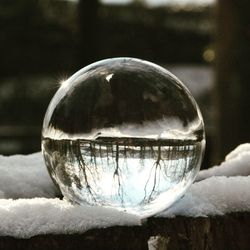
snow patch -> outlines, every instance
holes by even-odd
[[[242,144],[237,147],[225,157],[225,159],[226,161],[234,159],[241,158],[246,155],[249,155],[250,153],[250,143],[244,143],[246,144]]]
[[[212,167],[212,168],[206,170],[200,171],[196,179],[196,181],[200,181],[204,179],[206,179],[213,176],[246,176],[250,175],[250,144],[246,143],[239,146],[234,150],[226,156],[225,161],[220,164],[222,165]]]
[[[4,156],[0,155],[0,198],[4,198],[8,199],[11,198],[15,199],[20,198],[32,198],[39,197],[54,198],[58,193],[52,181],[49,176],[45,165],[42,156],[41,152],[28,155],[24,155]]]
[[[190,189],[182,199],[177,202],[169,209],[165,211],[157,216],[164,217],[173,217],[177,215],[194,217],[214,215],[222,215],[228,213],[237,212],[250,211],[250,176],[246,177],[226,177],[212,177],[203,181],[199,182],[193,184]]]
[[[118,225],[140,225],[140,219],[134,215],[130,215],[110,209],[99,207],[79,206],[73,205],[64,200],[40,198],[35,198],[31,199],[24,199],[12,200],[0,199],[0,236],[13,236],[19,238],[29,238],[36,235],[47,234],[68,234],[81,233],[94,228],[103,228]]]

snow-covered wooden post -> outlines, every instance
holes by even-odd
[[[203,250],[211,249],[216,250],[233,250],[237,249],[244,250],[248,250],[250,243],[250,213],[236,213],[228,215],[195,218],[189,217],[179,217],[171,219],[167,218],[150,218],[146,225],[138,226],[115,226],[102,229],[94,229],[81,234],[77,233],[73,234],[54,234],[38,235],[28,239],[22,239],[6,236],[0,236],[0,249],[8,250],[13,249],[18,250],[22,249],[29,250],[40,250],[49,249],[54,250],[65,249],[63,250],[80,249],[97,250],[101,249],[116,250],[169,250],[167,249],[176,250],[182,249]]]
[[[244,144],[229,154],[221,165],[210,169],[201,171],[196,180],[184,197],[167,210],[154,217],[141,220],[139,217],[114,210],[100,207],[76,206],[66,201],[56,198],[57,193],[44,165],[41,153],[24,156],[0,157],[0,249],[30,250],[47,249],[57,250],[62,249],[106,249],[113,250],[118,249],[155,250],[174,249],[221,250],[249,249],[250,243],[250,153],[250,144]]]

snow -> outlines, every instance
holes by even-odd
[[[56,189],[48,174],[46,167],[45,168],[41,152],[26,156],[24,155],[17,155],[8,157],[0,155],[0,198],[11,198],[15,199],[18,198],[32,198],[39,197],[54,198],[58,194]]]
[[[246,143],[239,146],[225,157],[225,161],[220,164],[222,165],[219,166],[215,166],[207,170],[200,171],[196,179],[196,181],[202,181],[200,180],[206,179],[213,176],[246,176],[250,175],[250,144]]]
[[[65,200],[61,200],[56,197],[57,193],[44,165],[41,153],[38,153],[30,155],[24,156],[19,155],[8,157],[0,156],[0,199],[0,236],[12,236],[20,238],[28,238],[35,235],[46,234],[61,234],[82,233],[90,229],[108,227],[116,225],[140,225],[141,222],[139,217],[114,210],[100,207],[79,206],[73,205]],[[184,196],[170,208],[155,216],[164,217],[173,217],[178,215],[196,217],[200,216],[221,215],[228,213],[235,212],[250,211],[250,144],[243,144],[227,155],[225,160],[220,166],[216,166],[208,170],[201,171],[197,177],[196,181]]]
[[[94,207],[96,208],[85,206],[86,207],[75,206],[63,200],[42,198],[35,198],[31,199],[24,199],[10,200],[4,199],[0,200],[0,236],[13,236],[19,238],[29,238],[35,235],[48,234],[67,234],[80,233],[95,228],[103,228],[115,225],[140,225],[140,219],[137,217],[113,210],[99,207]]]
[[[201,114],[197,109],[197,118],[195,119],[186,126],[183,125],[183,121],[178,117],[166,117],[153,121],[146,121],[141,124],[125,123],[119,126],[113,127],[109,127],[94,129],[89,133],[85,133],[69,134],[61,130],[50,125],[42,132],[44,138],[51,138],[59,140],[73,140],[78,139],[91,140],[98,139],[98,137],[114,137],[131,138],[166,139],[184,139],[195,140],[197,136],[196,137],[196,132],[202,128],[203,124]]]
[[[220,164],[222,165],[213,167],[207,170],[200,171],[196,178],[195,182],[191,187],[187,194],[184,197],[168,210],[160,214],[160,216],[167,217],[171,217],[176,215],[191,216],[193,217],[215,215],[222,215],[227,213],[245,211],[249,211],[250,209],[250,143],[240,145],[225,157],[225,161]]]
[[[250,211],[250,176],[246,177],[238,176],[240,177],[228,177],[222,176],[220,177],[212,177],[203,181],[199,182],[193,184],[190,189],[183,198],[176,203],[168,210],[163,212],[157,216],[164,217],[173,217],[177,215],[194,217],[207,216],[223,215],[224,214],[235,212]]]
[[[168,244],[169,239],[167,239],[159,235],[156,236],[151,236],[148,241],[148,250],[149,250],[166,249]]]

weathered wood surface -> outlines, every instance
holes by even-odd
[[[33,237],[29,239],[20,239],[4,236],[0,237],[0,249],[13,249],[17,250],[22,249],[28,250],[43,249],[49,249],[53,250],[62,249],[86,249],[90,250],[95,249],[120,249],[133,249],[140,250],[149,249],[148,244],[149,238],[151,243],[159,245],[156,249],[162,250],[165,249],[169,250],[175,249],[210,250],[232,250],[250,249],[250,212],[247,213],[234,213],[223,216],[191,218],[189,217],[163,218],[151,218],[144,222],[142,226],[118,226],[102,229],[97,229],[91,230],[82,234],[64,235],[41,235]],[[154,241],[152,236],[156,236]]]

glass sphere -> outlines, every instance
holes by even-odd
[[[74,203],[78,204],[109,207],[146,217],[157,213],[167,208],[180,198],[191,184],[199,170],[203,155],[205,145],[204,126],[202,116],[194,99],[185,86],[172,74],[158,65],[142,60],[131,58],[114,58],[100,61],[83,68],[67,80],[63,82],[48,107],[44,120],[42,134],[42,150],[49,173],[53,180],[60,189],[65,198]]]

